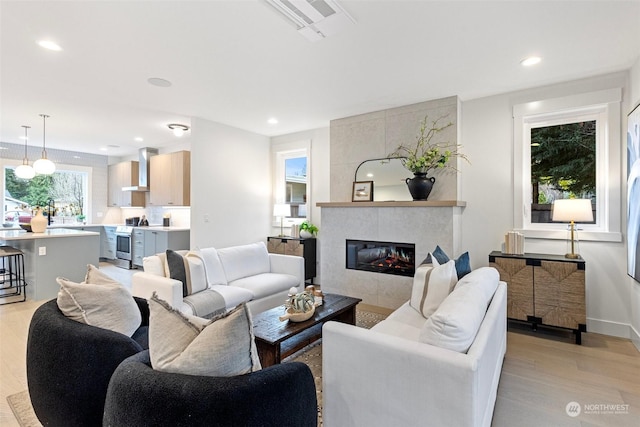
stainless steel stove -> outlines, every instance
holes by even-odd
[[[116,266],[127,269],[133,269],[132,261],[133,257],[132,250],[132,242],[133,226],[117,226],[116,231],[116,259],[114,263]]]

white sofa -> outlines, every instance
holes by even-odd
[[[304,289],[304,257],[268,253],[264,242],[230,247],[221,249],[205,248],[195,251],[176,251],[184,256],[184,263],[186,267],[189,294],[185,299],[182,280],[173,279],[168,266],[166,253],[143,258],[143,272],[137,272],[132,277],[132,295],[149,299],[154,292],[173,307],[186,314],[209,317],[214,310],[219,310],[219,303],[224,304],[224,309],[229,310],[246,301],[252,312],[257,313],[284,304],[290,288],[295,287],[299,290]]]
[[[337,322],[327,322],[323,328],[323,420],[326,427],[350,426],[354,427],[391,426],[490,426],[506,347],[506,283],[500,281],[496,270],[485,266],[479,274],[473,272],[462,278],[433,314],[431,323],[444,319],[444,335],[437,338],[443,346],[424,343],[424,336],[427,319],[407,302],[384,320],[369,330]],[[463,324],[471,311],[468,306],[479,298],[472,295],[460,299],[459,287],[477,285],[478,280],[496,281],[487,297],[488,304],[478,310],[477,333],[468,336],[468,351],[455,351],[445,347],[457,347],[461,338],[460,331],[445,331],[451,325],[459,324],[460,316]]]

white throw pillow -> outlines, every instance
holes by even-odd
[[[203,260],[207,276],[208,284],[210,287],[216,285],[228,285],[223,267],[219,258],[217,250],[214,248],[204,248],[199,251],[200,256]]]
[[[186,262],[186,266],[188,269],[187,274],[187,278],[190,283],[191,294],[207,289],[208,285],[207,277],[204,262],[196,252],[188,252],[185,257]]]
[[[453,289],[457,282],[457,275],[454,261],[452,260],[442,265],[422,265],[417,268],[414,275],[410,305],[426,318],[432,315]]]
[[[261,368],[255,344],[250,311],[244,304],[224,315],[216,317],[208,321],[192,316],[186,316],[170,307],[165,301],[158,299],[155,293],[149,301],[150,312],[149,333],[149,348],[151,361],[153,368],[160,371],[192,375],[230,377],[256,371]]]
[[[466,353],[473,342],[483,320],[488,306],[498,286],[498,279],[479,280],[457,287],[451,293],[440,305],[438,309],[428,318],[423,327],[419,338],[421,342],[463,353]],[[470,276],[473,272],[463,278]]]
[[[143,272],[148,273],[158,276],[163,277],[167,277],[166,274],[164,265],[163,260],[160,256],[156,255],[145,257],[143,259]]]
[[[220,249],[217,251],[224,270],[227,282],[231,282],[238,279],[264,273],[269,273],[271,268],[268,251],[263,241],[258,243],[236,246]]]
[[[58,307],[65,316],[82,323],[121,333],[131,337],[140,326],[142,321],[140,310],[130,292],[116,281],[103,273],[93,266],[89,266],[86,278],[88,283],[76,283],[60,276],[56,279],[60,287],[57,298]]]

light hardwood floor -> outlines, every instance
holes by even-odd
[[[582,426],[630,426],[637,427],[640,423],[640,353],[629,340],[589,333],[583,334],[583,346],[574,345],[569,334],[547,333],[540,331],[536,335],[521,327],[514,326],[508,333],[508,346],[499,386],[493,425],[499,427]],[[28,301],[23,303],[0,305],[0,427],[18,427],[5,397],[27,389],[25,358],[28,327],[32,314],[42,302]],[[129,277],[132,272],[101,263],[106,272],[126,284],[130,284]],[[576,417],[567,416],[566,408],[572,401],[580,404],[581,413]],[[608,413],[611,409],[623,412],[618,414]],[[607,407],[603,405],[619,405],[616,408]]]

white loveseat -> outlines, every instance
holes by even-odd
[[[386,319],[369,330],[337,322],[327,322],[323,328],[323,420],[326,427],[350,426],[354,427],[391,426],[490,426],[506,347],[506,283],[500,282],[496,269],[484,267],[464,276],[431,316],[431,326],[440,319],[442,328],[436,331],[435,345],[424,342],[427,319],[408,302],[396,310]],[[487,302],[479,311],[469,308],[479,300],[477,289],[458,290],[468,286],[475,286],[484,281],[495,282],[488,285]],[[456,325],[467,324],[468,313],[477,311],[479,319],[477,333],[470,334],[456,329]],[[468,344],[458,345],[466,339]],[[446,347],[458,347],[457,351]]]
[[[132,278],[132,295],[149,299],[154,292],[173,307],[186,314],[208,317],[222,305],[227,311],[246,301],[252,312],[257,313],[284,304],[290,287],[295,287],[299,290],[304,289],[304,257],[268,253],[264,242],[249,244],[218,249],[206,248],[195,251],[178,251],[184,258],[188,286],[183,286],[183,281],[175,279],[169,270],[166,253],[143,258],[143,272],[136,272]]]

